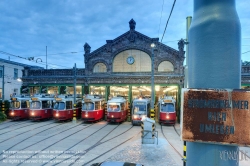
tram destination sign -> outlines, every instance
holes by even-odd
[[[250,91],[239,89],[223,89],[225,90],[217,89],[182,89],[182,138],[184,141],[197,142],[215,143],[226,144],[231,144],[243,146],[250,146]]]

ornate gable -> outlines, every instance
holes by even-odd
[[[111,70],[112,62],[115,56],[119,53],[125,50],[130,49],[135,49],[140,50],[145,52],[151,56],[151,50],[152,52],[150,45],[154,42],[157,46],[158,53],[155,56],[156,64],[157,64],[161,63],[159,62],[165,60],[171,61],[177,69],[179,65],[180,67],[179,61],[181,61],[181,65],[182,65],[184,60],[184,56],[179,54],[181,53],[180,52],[168,46],[161,43],[160,43],[158,38],[151,38],[136,31],[135,32],[135,27],[136,23],[132,18],[129,22],[129,26],[130,30],[123,34],[112,40],[106,40],[106,44],[94,51],[90,53],[88,48],[90,48],[90,46],[85,44],[84,46],[85,54],[84,53],[85,61],[85,70],[87,75],[92,74],[93,68],[94,65],[99,62],[103,62],[107,65],[108,73],[111,73]],[[87,47],[86,51],[85,47]]]

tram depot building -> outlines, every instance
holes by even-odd
[[[74,78],[76,78],[76,94],[84,95],[85,94],[96,94],[103,95],[108,101],[108,96],[115,96],[119,95],[127,97],[130,103],[135,98],[141,95],[151,96],[151,84],[152,58],[153,56],[154,70],[155,102],[157,102],[159,97],[166,95],[173,96],[176,100],[176,108],[178,120],[179,120],[180,104],[180,94],[181,90],[184,86],[184,69],[183,62],[185,58],[184,45],[184,40],[180,40],[178,43],[179,49],[176,50],[159,42],[159,38],[151,38],[135,30],[136,23],[132,18],[129,23],[130,30],[112,40],[106,40],[106,44],[91,52],[91,46],[86,42],[84,46],[84,58],[85,68],[77,68],[75,74],[74,69],[42,69],[25,67],[23,71],[21,93],[35,94],[36,93],[63,94],[74,94]],[[242,66],[242,86],[247,87],[250,85],[249,73],[250,67],[249,63]],[[156,46],[156,49],[150,47],[153,42]]]

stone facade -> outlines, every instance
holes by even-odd
[[[106,40],[106,44],[91,53],[91,48],[89,44],[85,42],[84,49],[85,52],[84,57],[85,69],[77,69],[77,84],[89,85],[90,84],[151,84],[151,72],[145,72],[117,73],[113,72],[112,65],[114,59],[116,55],[125,50],[134,49],[143,51],[152,57],[152,50],[150,46],[153,43],[155,43],[157,48],[154,52],[154,71],[155,83],[162,84],[177,84],[182,86],[184,77],[183,66],[183,62],[185,58],[183,48],[179,51],[160,43],[158,38],[151,38],[136,31],[135,30],[136,22],[132,19],[129,23],[129,31],[116,38],[112,40]],[[23,82],[24,86],[28,86],[33,85],[38,82],[40,85],[49,84],[72,83],[73,73],[73,69],[47,69],[37,70],[25,68],[23,74]],[[172,63],[174,67],[174,71],[168,72],[158,72],[158,68],[159,64],[164,61],[168,61]],[[94,73],[93,69],[96,63],[104,63],[107,67],[107,73]]]
[[[178,43],[178,51],[159,42],[159,38],[151,38],[135,30],[136,22],[132,19],[129,23],[130,30],[112,40],[106,40],[106,44],[91,52],[91,46],[87,43],[85,43],[84,48],[85,69],[77,69],[76,75],[77,85],[87,86],[93,84],[97,85],[106,84],[151,84],[151,72],[113,72],[113,68],[112,63],[117,54],[123,51],[131,49],[140,50],[148,54],[152,59],[152,49],[150,45],[155,42],[157,50],[154,53],[154,76],[155,84],[173,84],[183,87],[184,71],[183,62],[185,58],[184,44],[186,44],[182,38]],[[24,68],[22,78],[23,82],[23,86],[34,86],[38,84],[41,86],[51,85],[66,84],[73,85],[74,72],[73,69],[40,69]],[[250,87],[250,64],[245,61],[242,65],[241,82],[246,87]],[[159,64],[164,61],[168,61],[172,63],[174,67],[174,70],[170,72],[159,72],[158,69]],[[96,63],[103,63],[107,68],[107,72],[103,73],[96,73],[92,71]]]

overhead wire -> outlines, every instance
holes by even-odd
[[[28,61],[36,63],[43,65],[49,64],[51,68],[52,67],[59,66],[63,67],[68,68],[68,67],[61,65],[49,63],[43,62],[36,62],[38,61],[35,62],[35,60],[30,60],[27,58],[20,56],[12,54],[2,51],[0,51],[0,54],[3,54],[12,56],[23,59],[28,60]]]
[[[175,5],[176,0],[174,0],[174,2],[172,6],[171,11],[166,24],[163,34],[161,41],[161,43],[164,37],[165,32],[169,21],[173,10]]]
[[[47,56],[49,55],[56,55],[67,54],[71,53],[71,54],[83,52],[85,51],[72,51],[72,52],[58,53],[51,54],[47,54]],[[46,55],[34,55],[36,56],[32,56],[35,57],[46,56]]]
[[[248,51],[247,51],[241,54],[244,54],[250,52],[250,50]]]
[[[158,37],[159,35],[160,27],[161,23],[162,15],[164,3],[164,0],[163,1],[161,13],[160,21],[158,31]]]

